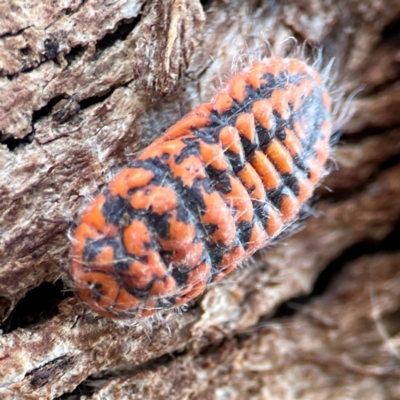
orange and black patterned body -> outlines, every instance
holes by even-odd
[[[317,73],[300,60],[276,58],[256,63],[234,76],[210,102],[200,105],[149,146],[132,164],[117,175],[102,194],[98,195],[83,214],[74,236],[70,272],[80,297],[93,311],[106,317],[119,319],[151,316],[157,311],[182,305],[201,294],[209,283],[218,280],[230,272],[242,261],[264,246],[294,220],[304,202],[309,199],[324,170],[324,164],[328,155],[331,131],[330,112],[330,97]]]

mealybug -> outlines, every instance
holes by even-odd
[[[255,63],[248,68],[232,77],[210,102],[197,107],[146,148],[130,166],[121,171],[91,203],[83,214],[73,237],[70,275],[83,302],[96,313],[113,319],[130,319],[150,316],[158,311],[183,305],[201,294],[209,283],[220,279],[285,229],[295,218],[302,204],[309,199],[324,170],[324,164],[328,156],[331,131],[330,112],[330,97],[318,73],[301,61],[294,59],[273,58]]]

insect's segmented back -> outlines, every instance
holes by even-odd
[[[303,62],[295,59],[273,58],[258,62],[232,77],[210,102],[200,105],[173,126],[161,137],[152,143],[129,167],[122,170],[92,202],[82,216],[73,240],[70,273],[81,299],[95,312],[106,317],[120,319],[150,316],[159,310],[180,306],[201,294],[209,283],[220,279],[234,269],[239,263],[264,246],[294,220],[302,204],[308,199],[323,173],[328,154],[331,131],[330,112],[330,97],[319,75]]]

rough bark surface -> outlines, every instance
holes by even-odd
[[[400,83],[400,0],[288,0],[280,2],[265,0],[124,0],[0,1],[0,319],[0,399],[400,399]],[[333,154],[330,170],[305,220],[276,246],[257,253],[250,263],[211,288],[182,313],[168,312],[157,320],[127,326],[88,314],[61,279],[69,261],[68,219],[74,220],[91,197],[140,150],[194,106],[209,99],[224,79],[249,60],[272,54],[300,56],[303,42],[323,48],[323,65],[335,58],[329,77],[337,108],[336,125],[342,136]]]

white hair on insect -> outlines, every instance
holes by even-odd
[[[239,52],[232,65],[236,68],[243,63],[249,64],[247,63],[254,61],[254,58],[258,59],[262,59],[263,52],[261,47],[249,54],[247,49],[245,49],[243,55]],[[301,47],[297,45],[297,41],[292,37],[286,39],[281,47],[287,49],[287,44],[293,44],[290,49],[289,53],[293,54],[297,53],[304,56],[306,52],[306,46]],[[161,323],[169,314],[165,314],[158,309],[149,307],[147,310],[156,312],[154,317],[144,319],[149,322],[152,327],[153,323]],[[323,60],[322,53],[322,49],[318,49],[315,54],[310,56],[308,64],[310,64],[321,67]],[[157,303],[159,308],[164,308],[164,304],[167,308],[169,306],[167,296],[163,296],[162,301],[163,302]],[[139,317],[144,308],[139,307],[138,313]],[[269,53],[273,53],[269,45],[267,45]],[[114,303],[110,305],[111,311],[114,307]],[[332,67],[332,65],[329,65],[329,72]],[[194,285],[198,282],[189,282]],[[127,325],[125,321],[122,324]],[[136,312],[136,308],[132,313]],[[173,306],[172,301],[170,306]]]

